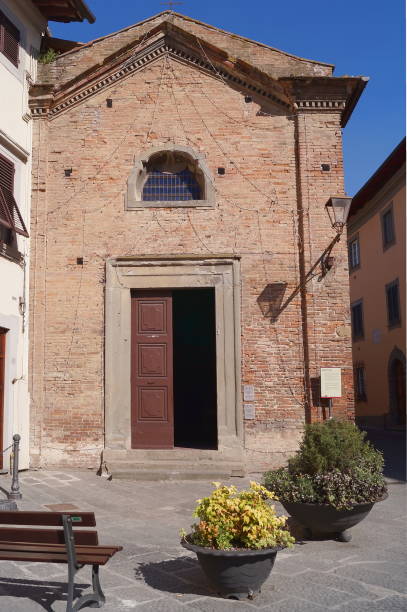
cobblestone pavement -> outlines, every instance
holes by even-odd
[[[19,504],[20,510],[43,509],[52,504],[74,504],[81,511],[95,511],[101,544],[121,544],[124,548],[101,571],[101,580],[107,600],[103,609],[107,612],[120,612],[134,609],[138,612],[209,612],[269,610],[275,612],[315,612],[329,610],[352,612],[384,612],[407,611],[406,550],[405,523],[406,511],[405,482],[389,481],[389,499],[376,505],[368,517],[353,529],[353,539],[349,544],[331,540],[299,542],[292,550],[279,552],[274,568],[260,595],[253,601],[242,602],[220,599],[210,589],[194,555],[180,547],[178,533],[180,527],[188,528],[192,521],[191,514],[197,498],[209,493],[212,487],[209,482],[135,482],[115,480],[109,482],[90,471],[26,471],[21,474],[21,485],[24,498]],[[16,563],[2,561],[0,565],[0,609],[8,612],[59,611],[65,610],[66,566],[53,564]],[[78,592],[86,592],[90,586],[90,567],[84,567],[77,575]],[[240,487],[248,483],[247,479],[231,479]],[[0,483],[5,488],[9,486],[9,479],[3,476]]]

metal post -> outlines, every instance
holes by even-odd
[[[19,458],[19,446],[21,438],[19,434],[14,434],[13,439],[13,469],[12,478],[11,491],[8,496],[9,499],[12,500],[22,499],[22,495],[20,491],[19,476],[18,470]]]
[[[333,413],[332,410],[332,398],[329,398],[328,401],[329,418],[330,421],[332,418]]]

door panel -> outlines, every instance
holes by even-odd
[[[132,399],[131,412],[132,448],[174,448],[173,390],[173,345],[172,322],[172,296],[170,291],[137,291],[132,294],[132,336],[131,391]]]

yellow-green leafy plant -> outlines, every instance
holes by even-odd
[[[238,492],[236,486],[227,486],[220,483],[214,482],[215,488],[211,495],[198,500],[193,516],[199,518],[199,522],[192,525],[192,531],[188,536],[185,531],[181,529],[181,537],[186,538],[190,543],[200,546],[223,550],[244,548],[249,549],[259,549],[292,546],[295,540],[285,527],[287,518],[283,516],[277,516],[274,506],[269,503],[272,499],[277,499],[274,494],[259,484],[252,481],[249,489]]]

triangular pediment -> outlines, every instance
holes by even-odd
[[[253,94],[281,108],[288,109],[292,107],[291,101],[280,83],[256,67],[236,57],[232,57],[224,50],[176,26],[168,21],[163,21],[136,41],[124,46],[113,54],[105,58],[102,63],[95,64],[68,82],[54,86],[38,83],[31,90],[30,104],[34,116],[47,116],[52,118],[122,80],[127,78],[133,73],[142,69],[166,55],[180,62],[187,64],[216,78],[236,89]]]

